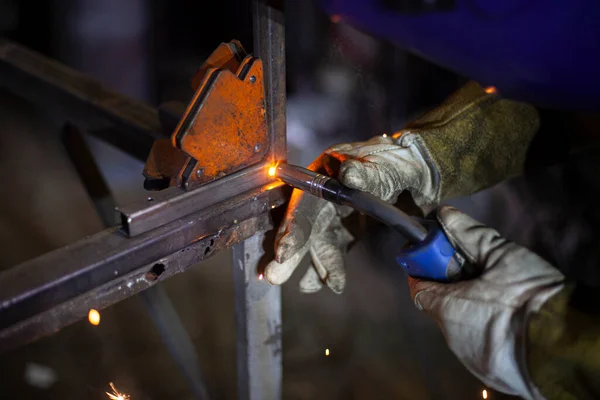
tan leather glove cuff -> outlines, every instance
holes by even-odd
[[[539,126],[539,116],[532,106],[523,103],[502,99],[494,94],[489,94],[477,83],[471,82],[450,97],[437,108],[407,126],[407,128],[396,134],[397,137],[410,132],[420,135],[431,158],[438,170],[440,181],[439,196],[440,200],[473,193],[521,173],[523,169],[527,149]]]

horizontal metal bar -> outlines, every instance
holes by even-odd
[[[98,82],[75,70],[8,40],[0,38],[0,85],[10,90],[17,95],[26,99],[52,118],[60,118],[61,122],[70,121],[94,135],[112,144],[135,157],[145,161],[155,139],[164,137],[171,132],[163,132],[158,116],[157,110],[148,105],[108,89]]]
[[[264,214],[272,207],[283,203],[284,197],[281,190],[267,190],[263,188],[237,197],[181,219],[134,238],[128,238],[116,228],[108,229],[75,243],[14,267],[0,274],[0,341],[13,336],[15,331],[23,332],[23,328],[17,327],[33,324],[47,334],[50,330],[40,326],[42,320],[47,321],[55,329],[82,317],[81,311],[77,316],[60,314],[57,309],[68,313],[83,298],[94,299],[97,290],[137,271],[141,271],[165,257],[181,251],[186,252],[189,247],[209,237],[209,249],[204,249],[204,256],[210,255],[214,249],[222,249],[250,236],[255,232],[250,229],[234,236],[225,234],[242,221]],[[129,291],[116,293],[114,298],[108,295],[102,303],[98,298],[98,307],[102,307],[126,297]],[[6,348],[5,344],[0,344],[0,348]],[[191,265],[185,262],[181,265]]]
[[[266,172],[270,164],[266,163],[261,163],[187,192],[177,187],[173,187],[159,192],[152,192],[149,197],[142,201],[119,208],[123,232],[129,236],[134,237],[177,219],[181,218],[193,212],[227,200],[236,195],[262,186],[274,180]]]
[[[86,317],[88,312],[92,308],[100,310],[149,288],[158,283],[178,273],[184,272],[191,266],[234,244],[252,236],[257,231],[269,229],[271,220],[266,212],[256,217],[252,218],[230,227],[218,233],[204,237],[193,244],[155,261],[138,267],[129,273],[116,277],[107,283],[83,294],[8,327],[0,331],[0,353],[22,345],[53,333],[63,327]],[[164,265],[164,272],[154,280],[149,276],[155,276],[151,272],[156,264]]]

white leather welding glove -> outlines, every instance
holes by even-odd
[[[438,220],[452,243],[472,264],[481,268],[483,273],[477,278],[454,283],[439,283],[409,278],[410,293],[417,307],[431,315],[440,327],[450,348],[467,368],[487,385],[499,391],[529,399],[544,399],[528,377],[525,360],[526,326],[529,318],[540,309],[545,302],[563,288],[564,275],[534,253],[505,239],[496,230],[486,227],[453,207],[442,207],[438,213]]]
[[[472,81],[453,94],[438,107],[410,124],[392,137],[376,137],[366,142],[338,145],[329,149],[308,168],[335,176],[346,186],[369,192],[392,203],[403,190],[409,190],[415,202],[425,214],[434,209],[442,199],[470,194],[520,173],[523,167],[528,145],[537,130],[539,122],[535,109],[527,105],[502,99]],[[306,254],[310,253],[313,262],[300,284],[302,292],[316,292],[325,282],[335,293],[341,293],[346,283],[342,260],[343,252],[352,238],[339,221],[349,211],[295,190],[287,213],[276,240],[276,260],[266,267],[265,278],[273,284],[281,284],[287,280]],[[329,163],[332,159],[342,162],[339,170],[332,168]]]
[[[307,293],[317,292],[324,282],[334,293],[341,293],[345,285],[345,274],[343,264],[343,255],[352,238],[351,234],[342,226],[341,219],[352,211],[348,208],[336,205],[299,190],[294,190],[285,219],[279,229],[276,239],[276,259],[268,265],[265,271],[265,277],[271,284],[281,284],[288,279],[307,253],[311,253],[312,263],[300,284],[301,291]],[[330,148],[309,166],[309,169],[334,174],[330,167],[332,159],[341,162],[337,176],[341,183],[351,188],[369,192],[388,202],[395,202],[402,190],[410,190],[416,204],[424,208],[428,208],[437,203],[439,194],[435,184],[436,174],[434,163],[428,161],[427,153],[418,135],[407,134],[398,138],[379,136],[364,142],[337,145]]]

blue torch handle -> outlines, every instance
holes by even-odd
[[[446,282],[459,280],[463,275],[464,258],[457,252],[448,239],[446,235],[437,222],[433,221],[423,221],[423,225],[427,227],[429,232],[425,239],[420,243],[411,245],[401,250],[396,258],[398,263],[410,276],[432,280]]]

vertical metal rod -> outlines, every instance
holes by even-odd
[[[235,304],[235,314],[237,334],[236,346],[237,350],[238,390],[238,399],[243,400],[260,400],[265,399],[274,400],[281,399],[282,391],[281,317],[281,298],[280,287],[270,285],[266,281],[259,279],[257,268],[264,252],[262,248],[265,234],[261,232],[242,243],[233,246],[233,268]]]
[[[244,400],[281,399],[282,392],[281,317],[281,295],[279,287],[272,286],[263,280],[259,280],[257,268],[263,252],[264,231],[233,247],[233,270],[235,294],[235,309],[237,344],[238,399]],[[270,147],[269,156],[272,161],[285,161],[287,152],[286,141],[286,95],[285,64],[285,31],[283,7],[283,0],[253,0],[254,55],[263,60],[267,127]]]
[[[287,156],[286,137],[286,69],[285,46],[285,29],[283,8],[284,0],[254,0],[253,9],[254,55],[262,59],[264,67],[264,77],[267,118],[267,128],[270,140],[270,155],[273,160],[285,161]]]

